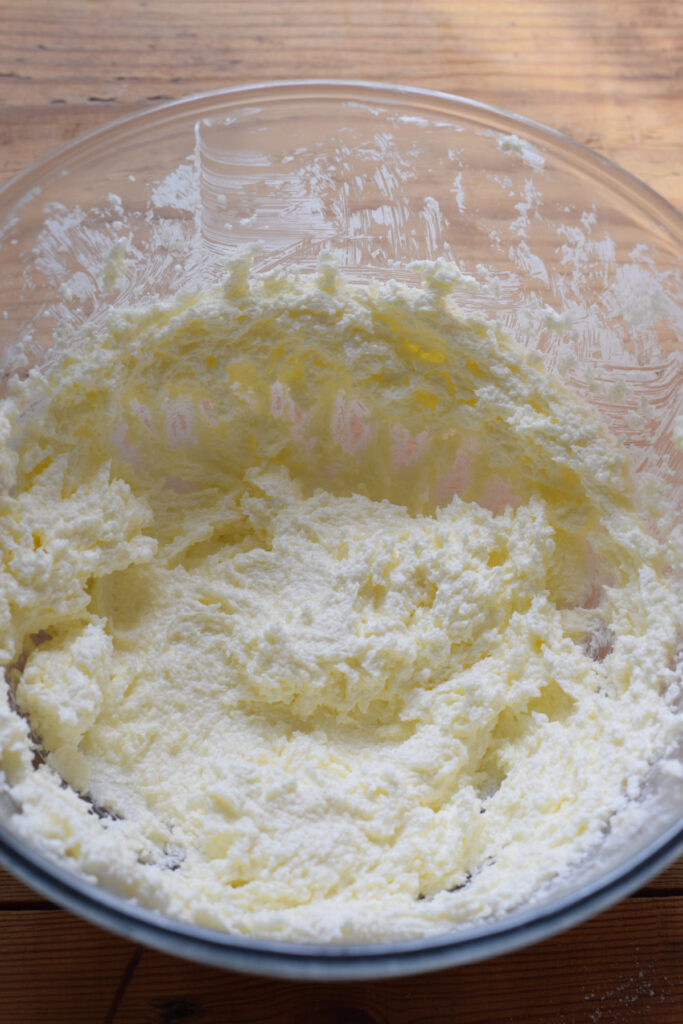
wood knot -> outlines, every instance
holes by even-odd
[[[159,1013],[159,1024],[176,1024],[176,1022],[189,1020],[196,1016],[198,1009],[196,1004],[184,998],[178,998],[165,1001],[158,1005]]]

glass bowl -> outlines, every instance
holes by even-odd
[[[544,353],[546,364],[595,409],[630,449],[636,470],[656,479],[679,509],[683,504],[683,456],[672,440],[673,422],[683,409],[681,386],[683,358],[683,217],[667,202],[611,163],[550,129],[465,99],[417,89],[340,81],[304,81],[248,86],[172,103],[96,130],[29,168],[0,188],[0,359],[3,392],[8,378],[41,362],[59,332],[76,335],[105,319],[112,305],[146,302],[221,280],[230,253],[258,242],[254,266],[314,268],[322,251],[330,251],[350,279],[391,278],[416,281],[408,263],[442,257],[457,263],[463,276],[455,298],[466,311],[496,318],[519,343]],[[654,767],[639,798],[648,811],[627,842],[607,835],[600,851],[529,904],[494,922],[474,922],[442,936],[397,943],[339,946],[287,943],[240,937],[178,922],[124,900],[53,863],[12,834],[12,802],[0,791],[0,861],[36,890],[96,924],[166,952],[234,969],[292,978],[343,979],[397,975],[457,965],[510,951],[571,926],[630,893],[683,852],[683,784],[677,774]]]

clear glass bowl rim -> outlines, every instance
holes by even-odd
[[[280,978],[318,980],[353,980],[400,976],[472,963],[525,947],[579,924],[629,895],[683,854],[683,817],[635,855],[595,881],[547,904],[465,930],[401,942],[339,945],[285,942],[238,936],[172,919],[102,889],[98,890],[25,845],[0,824],[0,863],[38,892],[81,917],[120,936],[176,956],[214,966]],[[322,78],[262,82],[195,94],[119,118],[82,135],[37,160],[0,185],[0,213],[7,215],[45,173],[57,172],[82,150],[91,152],[146,130],[148,123],[158,125],[185,115],[207,116],[227,103],[274,102],[297,99],[378,102],[427,106],[499,130],[511,130],[561,155],[564,162],[585,169],[650,217],[683,249],[683,214],[650,187],[612,161],[558,131],[527,118],[454,94],[398,84]]]

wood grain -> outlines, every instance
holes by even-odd
[[[264,80],[333,77],[395,82],[456,93],[527,116],[566,133],[611,158],[683,209],[683,5],[649,0],[480,0],[476,4],[449,0],[221,0],[0,0],[0,184],[27,164],[82,133],[121,116],[194,93]],[[683,1018],[683,864],[681,860],[634,896],[594,920],[538,946],[479,965],[390,982],[324,986],[267,981],[184,963],[108,935],[52,906],[0,870],[0,1024],[172,1024],[176,1021],[353,1024],[511,1024],[678,1024]]]
[[[71,1024],[171,1024],[175,1021],[288,1024],[445,1024],[456,1021],[460,1024],[579,1024],[644,1022],[680,1024],[683,1007],[683,977],[679,968],[683,951],[683,897],[644,899],[635,931],[629,900],[565,934],[523,951],[482,963],[423,976],[373,982],[316,984],[265,980],[180,961],[107,934],[60,911],[16,911],[3,913],[3,957],[0,967],[4,1020],[26,1024],[67,1021]]]

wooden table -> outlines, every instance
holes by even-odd
[[[616,161],[683,209],[683,5],[633,0],[478,0],[470,5],[458,0],[216,0],[54,0],[2,0],[0,7],[0,182],[62,143],[95,126],[168,99],[241,83],[297,77],[334,77],[394,81],[460,94],[523,114],[559,129]],[[45,903],[7,875],[0,873],[0,1024],[231,1022],[416,1023],[620,1024],[624,1022],[680,1023],[683,1019],[683,861],[646,888],[589,923],[528,950],[474,966],[390,982],[318,985],[266,981],[177,961],[106,934]]]

